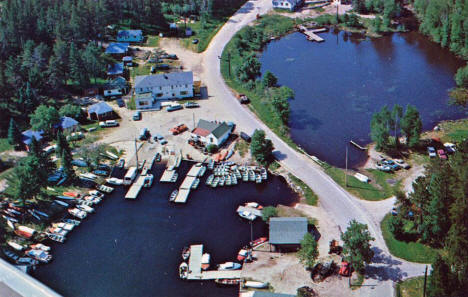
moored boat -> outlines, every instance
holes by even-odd
[[[181,255],[183,260],[186,261],[190,256],[190,247],[184,247],[182,251],[182,254]]]
[[[202,255],[201,262],[201,266],[202,270],[207,270],[209,268],[210,264],[210,255],[209,253],[205,253]]]
[[[240,281],[240,279],[215,279],[215,283],[222,285],[239,285]]]
[[[212,183],[214,179],[214,174],[211,174],[207,179],[205,184],[210,186]]]
[[[238,254],[237,256],[237,260],[241,262],[243,261],[247,258],[249,251],[245,249],[241,249]]]
[[[256,183],[259,184],[262,182],[262,178],[260,174],[257,174],[256,177]]]
[[[264,288],[268,287],[268,283],[261,282],[255,281],[246,281],[243,285],[244,287],[257,288]]]
[[[250,246],[253,247],[255,247],[266,242],[268,240],[267,237],[263,237],[259,238],[255,240],[250,242]]]
[[[224,186],[226,180],[224,176],[222,176],[219,181],[219,186]]]
[[[155,177],[151,174],[147,174],[145,177],[144,182],[144,187],[148,188],[152,186],[154,178]]]
[[[256,219],[256,215],[255,215],[252,213],[248,211],[239,211],[238,213],[240,217],[244,218],[248,220],[253,221]]]
[[[173,202],[176,198],[178,193],[178,190],[177,189],[173,191],[170,196],[169,201]]]
[[[240,269],[242,265],[238,263],[232,262],[226,262],[218,265],[218,270],[236,270]]]
[[[263,209],[263,206],[259,204],[256,202],[248,202],[244,204],[246,205],[244,206],[254,208],[259,210]]]
[[[188,275],[188,264],[186,262],[182,262],[179,266],[179,275],[181,279],[187,279]]]
[[[123,181],[124,180],[113,177],[109,177],[111,178],[107,178],[106,181],[108,184],[115,185],[122,185],[123,183]]]
[[[211,186],[214,188],[218,186],[220,179],[220,177],[216,176],[213,181]]]

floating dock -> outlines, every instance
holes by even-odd
[[[196,177],[202,176],[204,172],[206,169],[206,167],[202,165],[198,166],[196,164],[194,165],[193,165],[187,174],[187,176]]]
[[[203,245],[190,245],[190,255],[188,263],[189,268],[188,280],[203,280],[226,279],[237,279],[241,277],[241,270],[223,270],[217,271],[219,270],[203,271],[201,269],[201,260],[203,252]]]
[[[325,28],[313,29],[309,29],[302,25],[298,25],[298,30],[308,37],[306,38],[311,41],[322,42],[325,40],[316,34],[317,33],[323,32],[327,30]]]
[[[136,182],[132,184],[132,185],[125,196],[125,199],[136,199],[144,184],[144,181],[146,176],[142,175],[140,175],[136,181]]]
[[[174,201],[176,203],[186,203],[187,200],[190,192],[190,189],[179,189],[178,193]]]
[[[192,176],[187,176],[182,183],[180,187],[180,189],[191,189],[192,187],[192,186],[197,178]]]
[[[365,150],[368,148],[364,147],[363,147],[352,140],[350,140],[350,143],[361,150]]]
[[[239,213],[245,211],[247,211],[257,216],[257,217],[261,217],[262,215],[262,211],[258,209],[250,207],[243,206],[239,206],[237,209],[238,214]]]
[[[176,177],[174,181],[174,177],[178,174],[177,173],[175,170],[171,170],[167,169],[168,170],[165,170],[161,178],[160,177],[160,182],[175,182],[177,178]]]

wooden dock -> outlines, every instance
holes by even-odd
[[[174,177],[177,173],[175,170],[171,170],[167,169],[167,171],[166,169],[160,179],[160,182],[174,182],[177,181],[173,179]]]
[[[247,211],[257,216],[257,217],[261,217],[262,215],[262,211],[258,209],[250,207],[243,206],[239,206],[237,209],[238,214],[239,213],[245,211]]]
[[[350,140],[350,143],[356,147],[361,150],[367,150],[367,148],[365,147],[363,147],[352,140]]]
[[[132,185],[125,196],[125,199],[136,199],[144,184],[144,181],[146,176],[142,175],[140,175],[136,181],[136,182],[132,184]]]
[[[189,269],[188,280],[203,280],[226,279],[237,279],[241,277],[241,270],[221,270],[201,271],[201,260],[203,252],[203,245],[191,245],[190,250],[190,255],[188,263]]]
[[[178,193],[174,201],[176,203],[186,203],[187,200],[190,193],[190,189],[179,189]]]
[[[198,177],[202,175],[202,172],[204,172],[204,170],[206,170],[206,167],[202,165],[201,166],[197,166],[196,164],[194,165],[193,165],[187,174],[187,176]],[[203,169],[204,167],[205,169]]]
[[[301,32],[308,37],[306,38],[311,41],[322,42],[325,40],[316,34],[317,33],[323,32],[327,30],[325,28],[313,29],[306,28],[305,26],[301,25],[300,25],[297,27],[300,32]]]

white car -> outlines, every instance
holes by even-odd
[[[427,147],[427,151],[430,158],[433,158],[437,156],[436,151],[434,147]]]
[[[119,123],[115,120],[106,120],[108,121],[103,121],[99,122],[99,126],[103,128],[108,127],[114,127],[119,126]]]
[[[452,143],[447,143],[449,142],[445,143],[444,142],[444,146],[445,148],[448,153],[454,153],[456,150],[456,145]]]

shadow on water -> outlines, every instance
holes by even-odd
[[[91,215],[72,231],[63,245],[52,244],[54,259],[50,264],[39,267],[34,276],[64,296],[188,296],[237,296],[237,288],[219,288],[212,282],[191,282],[181,281],[178,277],[177,268],[181,260],[180,253],[183,247],[190,244],[201,243],[205,245],[205,250],[212,255],[212,264],[235,260],[238,250],[250,241],[250,225],[236,214],[237,206],[248,201],[257,201],[263,205],[294,204],[297,200],[297,196],[287,185],[282,177],[270,176],[268,182],[260,185],[253,183],[242,183],[236,186],[213,189],[206,187],[205,180],[209,174],[205,174],[198,189],[191,193],[187,205],[175,205],[168,202],[168,198],[173,189],[178,187],[191,166],[189,162],[183,162],[179,171],[179,181],[175,184],[162,184],[158,181],[165,167],[161,164],[156,166],[152,171],[156,180],[150,189],[143,189],[138,198],[132,202],[123,198],[127,189],[119,187],[100,204],[96,208],[96,214]],[[267,234],[266,226],[259,218],[253,225],[253,237],[257,238]]]
[[[320,44],[307,41],[303,34],[295,33],[267,45],[261,58],[262,72],[269,70],[277,76],[280,84],[291,87],[295,92],[295,99],[290,101],[291,112],[290,123],[291,138],[309,153],[333,165],[341,167],[345,166],[344,151],[350,139],[364,145],[370,142],[370,121],[373,113],[386,105],[391,107],[397,103],[404,107],[410,104],[416,106],[420,112],[424,129],[432,129],[439,121],[462,118],[465,114],[454,106],[448,106],[448,90],[456,85],[452,76],[463,63],[447,50],[432,42],[422,35],[416,32],[401,34],[390,34],[380,38],[367,38],[360,34],[333,31],[319,34],[326,41]],[[366,153],[353,150],[350,155],[349,166],[354,167],[366,161]]]

